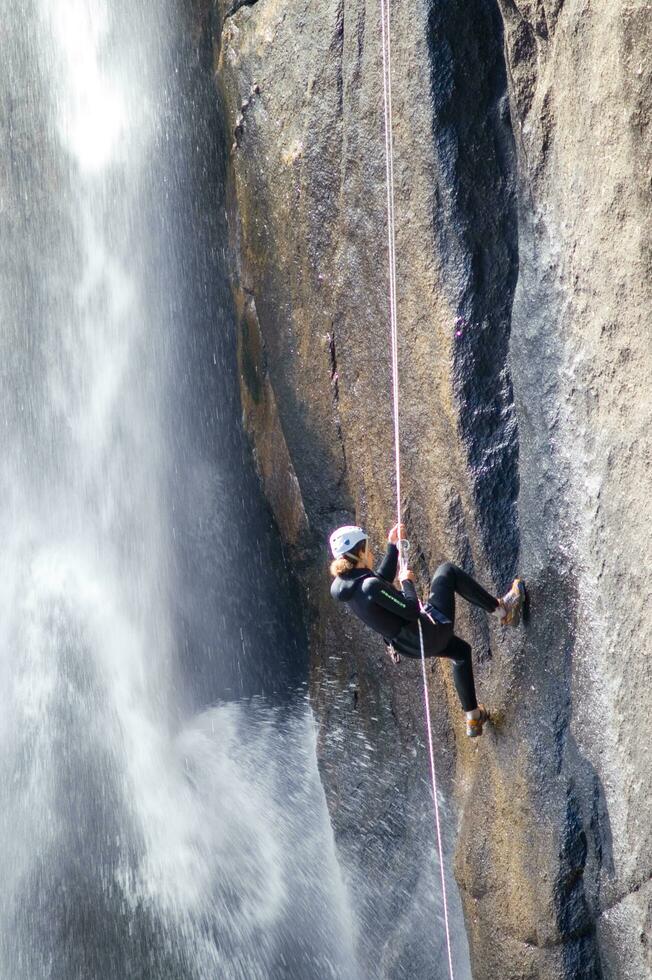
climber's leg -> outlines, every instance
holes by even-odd
[[[443,651],[435,656],[444,657],[451,660],[453,665],[453,677],[457,693],[462,707],[465,712],[471,712],[478,708],[475,688],[473,671],[471,647],[468,643],[457,636],[453,636]]]
[[[443,613],[454,623],[455,611],[455,592],[472,604],[481,607],[491,614],[499,609],[499,601],[489,593],[467,573],[457,566],[450,562],[446,562],[438,567],[432,580],[430,595],[428,600],[435,608]]]
[[[471,647],[468,643],[457,636],[453,635],[444,649],[431,655],[448,658],[452,661],[453,669],[453,679],[462,708],[466,713],[466,733],[473,738],[482,734],[483,726],[488,719],[488,715],[483,706],[478,704],[476,696],[473,671]]]

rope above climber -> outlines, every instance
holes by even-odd
[[[494,597],[462,569],[450,562],[441,563],[433,576],[427,602],[421,606],[415,587],[413,573],[403,561],[399,571],[399,545],[405,538],[405,528],[397,524],[389,532],[386,553],[377,570],[373,570],[373,555],[366,532],[356,525],[338,528],[329,538],[333,557],[331,595],[348,606],[367,626],[381,635],[393,660],[397,663],[401,655],[412,658],[421,657],[420,624],[424,657],[443,657],[452,660],[454,682],[462,708],[466,714],[466,732],[471,738],[481,735],[488,716],[486,710],[477,702],[470,645],[454,633],[456,595],[496,616],[504,626],[518,626],[525,597],[525,586],[517,577],[508,592],[501,598]],[[400,590],[394,585],[398,570]]]

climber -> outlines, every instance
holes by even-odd
[[[466,713],[466,734],[471,737],[480,736],[489,715],[476,699],[470,644],[454,635],[455,594],[497,616],[504,626],[518,626],[525,597],[524,583],[518,577],[504,597],[497,599],[484,590],[471,576],[448,561],[438,567],[433,578],[427,603],[421,607],[415,588],[413,572],[406,568],[399,573],[402,592],[393,587],[399,561],[399,547],[405,539],[405,527],[397,524],[389,532],[386,553],[377,570],[373,571],[373,557],[365,530],[356,526],[343,526],[330,535],[330,545],[333,558],[330,569],[334,579],[330,588],[333,598],[345,602],[364,623],[383,637],[392,660],[398,662],[400,653],[413,658],[421,656],[418,622],[422,625],[425,657],[445,657],[452,660],[454,682],[463,709]]]

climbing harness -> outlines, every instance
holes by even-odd
[[[397,518],[399,533],[402,521],[399,407],[398,338],[396,276],[394,181],[392,95],[391,66],[390,0],[380,0],[381,13],[384,121],[386,176],[388,246],[389,270],[389,301],[395,461],[396,483]],[[422,624],[419,619],[418,624],[426,721],[434,811],[434,819],[440,867],[444,919],[450,980],[454,980],[445,875],[435,763]],[[407,542],[399,541],[399,565],[402,573],[407,569]]]

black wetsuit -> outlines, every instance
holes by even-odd
[[[444,656],[452,660],[454,681],[463,709],[469,712],[477,707],[470,645],[454,635],[455,593],[491,613],[497,608],[497,600],[461,569],[449,562],[439,566],[432,580],[430,595],[422,613],[414,584],[408,580],[403,582],[403,592],[396,590],[393,585],[398,565],[398,550],[395,545],[389,544],[384,558],[376,572],[366,569],[356,569],[335,578],[331,586],[332,597],[345,602],[365,624],[378,633],[401,654],[410,657],[420,657],[418,621],[422,624],[425,656]]]

